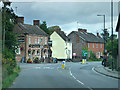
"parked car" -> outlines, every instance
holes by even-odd
[[[57,63],[57,61],[58,63],[57,58],[53,58],[53,63]]]

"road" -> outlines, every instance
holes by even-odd
[[[66,68],[64,69],[61,68],[62,64],[60,63],[62,62],[55,64],[20,64],[22,70],[19,75],[16,79],[13,84],[10,88],[87,88],[89,90],[94,90],[91,88],[118,88],[118,79],[117,79],[110,77],[102,75],[98,73],[93,70],[94,67],[99,65],[102,63],[98,62],[90,62],[87,64],[76,63],[68,62],[66,64]]]

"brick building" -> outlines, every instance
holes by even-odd
[[[88,47],[88,56],[90,56],[90,51],[91,51],[95,53],[97,58],[100,58],[100,56],[103,56],[104,46],[104,41],[99,35],[99,34],[98,32],[96,37],[94,34],[90,33],[88,33],[86,29],[78,29],[78,31],[72,31],[68,36],[68,37],[72,42],[73,46],[72,44],[73,48],[72,46],[72,52],[77,54],[75,55],[81,59],[82,59],[82,50],[84,47]]]
[[[21,61],[22,58],[25,57],[25,62],[30,58],[32,60],[34,60],[35,57],[38,57],[39,59],[43,57],[43,58],[48,57],[48,34],[47,34],[39,27],[40,21],[38,20],[33,20],[33,25],[25,24],[24,23],[24,17],[18,17],[18,22],[15,26],[13,32],[17,34],[17,39],[20,44],[21,45],[17,48],[16,53],[16,61]]]

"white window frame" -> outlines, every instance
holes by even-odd
[[[29,44],[31,44],[31,37],[29,37]]]
[[[35,50],[35,56],[37,56],[37,50]]]
[[[43,37],[41,37],[42,41],[41,39],[40,41],[42,44],[43,42]]]
[[[40,44],[40,40],[39,42],[40,38],[38,36],[38,44]]]
[[[94,42],[93,44],[93,49],[94,47]]]
[[[47,44],[47,37],[45,37],[45,44]]]
[[[88,44],[88,49],[89,47],[89,42]]]
[[[98,48],[98,43],[96,43],[96,48]]]
[[[18,47],[16,51],[15,49],[16,55],[20,55],[21,53],[20,47]],[[18,53],[17,51],[18,49]]]
[[[102,49],[102,45],[101,43],[101,47]]]
[[[35,37],[35,44],[37,44],[37,37]]]

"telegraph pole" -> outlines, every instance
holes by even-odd
[[[113,0],[111,0],[111,26],[112,38],[112,72],[113,70]]]

